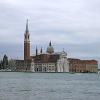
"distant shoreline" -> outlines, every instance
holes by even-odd
[[[87,72],[89,73],[85,72],[80,72],[82,73],[78,72],[73,73],[75,72],[35,72],[23,71],[0,71],[1,72],[16,72],[20,73],[18,72],[23,73],[65,73],[74,74],[78,73],[82,74],[80,73],[86,74],[90,74],[88,73],[92,74],[93,73],[98,74],[100,72],[98,71],[97,73],[93,72]]]

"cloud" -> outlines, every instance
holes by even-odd
[[[12,53],[13,50],[16,51],[16,46],[13,45],[18,45],[19,53],[16,55],[22,58],[21,53],[23,53],[23,48],[21,48],[21,46],[23,47],[23,38],[25,30],[26,19],[28,18],[29,20],[29,28],[30,32],[32,49],[31,53],[33,54],[35,49],[36,44],[40,48],[41,45],[44,46],[44,52],[47,46],[50,39],[53,43],[56,51],[61,50],[64,48],[68,50],[69,54],[71,57],[92,58],[92,57],[96,58],[100,58],[99,53],[100,47],[99,49],[100,39],[100,11],[100,1],[98,0],[4,0],[0,2],[0,46],[2,49],[0,49],[0,53],[6,52],[4,48],[8,49],[7,54],[15,57],[14,53]],[[10,50],[11,47],[13,49],[11,50]],[[8,48],[6,47],[10,47],[10,48]]]

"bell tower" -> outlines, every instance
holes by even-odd
[[[30,36],[28,26],[28,18],[26,24],[26,29],[24,35],[24,60],[26,60],[30,59]]]

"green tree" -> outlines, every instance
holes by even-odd
[[[8,65],[8,57],[6,55],[6,53],[3,58],[3,63],[2,61],[3,69],[7,69]]]

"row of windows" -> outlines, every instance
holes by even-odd
[[[27,36],[25,34],[25,39],[27,39]],[[29,40],[29,36],[28,34],[28,38]]]
[[[35,71],[40,72],[38,71],[46,72],[44,71],[49,72],[55,72],[55,71],[54,67],[53,69],[46,68],[42,69],[38,68],[35,68]]]
[[[55,64],[34,64],[36,65],[47,66],[55,66]]]
[[[50,68],[55,68],[55,66],[34,66],[36,67],[40,67],[45,68],[43,67]]]

